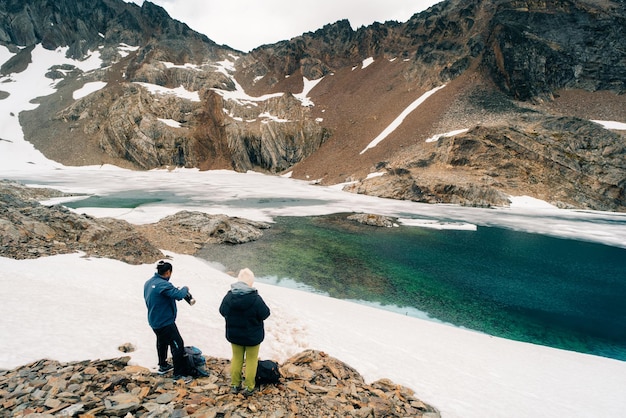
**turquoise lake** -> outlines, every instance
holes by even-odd
[[[250,266],[260,281],[292,286],[294,281],[306,285],[309,290],[327,294],[332,297],[379,303],[412,316],[419,310],[436,320],[497,336],[626,361],[626,249],[493,227],[478,227],[477,231],[455,230],[438,230],[416,227],[377,228],[346,221],[346,213],[319,217],[278,217],[260,241],[234,246],[208,246],[198,255],[204,259],[221,263],[228,271]]]
[[[228,272],[249,266],[260,281],[325,294],[337,298],[358,301],[413,316],[424,317],[496,336],[626,361],[626,248],[524,232],[493,226],[478,226],[476,230],[439,230],[413,226],[382,228],[363,225],[347,220],[347,213],[313,217],[274,217],[274,222],[259,241],[238,245],[216,245],[206,247],[197,255],[209,261],[221,263]],[[194,201],[173,192],[134,191],[97,196],[65,204],[69,207],[145,208],[153,203],[182,205],[193,210],[193,204],[210,205],[210,201]],[[314,199],[269,197],[220,201],[223,206],[260,209],[320,204]],[[622,228],[623,220],[602,220],[599,214],[593,214],[595,222],[615,222],[616,227]]]

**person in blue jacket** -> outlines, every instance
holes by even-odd
[[[144,297],[148,312],[148,323],[156,335],[156,344],[158,359],[158,374],[164,374],[173,368],[174,379],[184,378],[188,372],[184,357],[184,343],[175,322],[177,314],[176,301],[184,299],[189,293],[187,285],[179,289],[169,282],[173,270],[172,263],[159,261],[156,267],[157,271],[144,285]],[[167,362],[167,352],[170,346],[173,362],[173,366]]]
[[[220,314],[225,318],[226,338],[231,344],[232,349],[231,372],[231,393],[237,393],[243,388],[245,397],[255,392],[255,382],[260,345],[265,336],[264,325],[263,321],[270,316],[270,310],[258,293],[257,289],[253,288],[254,274],[250,269],[244,268],[239,273],[237,282],[231,284],[231,288],[222,300],[219,310]],[[245,378],[243,387],[241,389],[242,371],[245,356]]]

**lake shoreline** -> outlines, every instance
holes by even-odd
[[[206,246],[196,256],[220,264],[225,271],[233,273],[245,266],[252,268],[263,282],[359,303],[505,338],[618,359],[626,361],[625,343],[615,337],[619,318],[626,318],[626,310],[617,306],[615,298],[597,294],[607,281],[594,282],[588,278],[604,267],[603,276],[614,274],[626,265],[619,261],[622,255],[626,260],[626,250],[603,245],[494,228],[479,227],[477,231],[459,230],[435,230],[411,226],[380,228],[360,224],[346,219],[348,212],[312,217],[277,217],[272,227],[257,241],[236,246]],[[587,312],[579,313],[572,298],[583,297],[593,303]],[[617,294],[626,293],[626,283],[614,282]],[[605,257],[611,258],[616,263],[606,270]]]

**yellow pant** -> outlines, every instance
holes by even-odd
[[[245,376],[244,387],[250,390],[253,390],[255,386],[255,381],[258,362],[258,355],[260,347],[260,344],[255,346],[242,346],[234,344],[231,344],[232,349],[231,372],[231,385],[240,388],[242,376],[242,371],[245,355]]]

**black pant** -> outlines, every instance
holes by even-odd
[[[187,369],[184,357],[184,343],[182,338],[175,323],[174,323],[161,328],[153,330],[157,337],[156,343],[159,366],[163,366],[167,364],[167,353],[168,347],[171,347],[171,352],[173,360],[173,372],[175,376],[181,376],[186,375]]]

